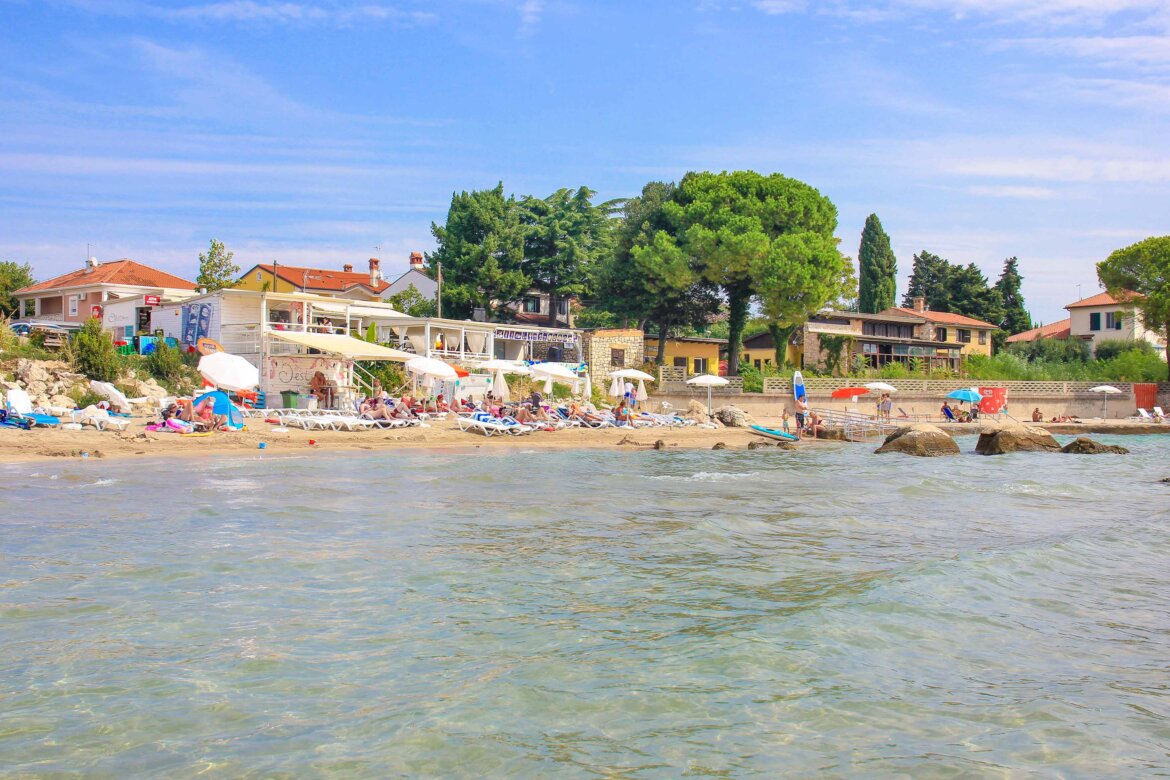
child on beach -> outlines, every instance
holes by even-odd
[[[787,407],[785,407],[782,412],[781,420],[782,422],[782,430],[786,433],[790,433],[790,417],[789,412]]]

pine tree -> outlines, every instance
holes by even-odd
[[[1001,329],[1012,335],[1031,329],[1032,325],[1021,290],[1022,280],[1018,267],[1018,259],[1013,256],[1004,261],[1003,270],[994,287],[998,291],[1004,311],[1004,315],[1000,325]]]
[[[200,253],[199,258],[200,267],[196,282],[197,287],[211,291],[234,287],[241,269],[232,262],[235,253],[226,250],[223,242],[212,238],[207,254]]]
[[[903,306],[912,308],[915,298],[922,297],[928,309],[945,312],[951,310],[951,277],[955,269],[949,262],[938,256],[924,250],[913,257],[913,268],[908,287],[903,299]]]
[[[896,299],[896,284],[897,262],[891,246],[889,237],[885,232],[876,214],[871,214],[866,220],[862,234],[858,257],[859,261],[859,311],[866,313],[877,313],[893,306]]]

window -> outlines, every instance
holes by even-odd
[[[625,363],[625,350],[621,349],[611,348],[611,366],[616,367],[624,367]]]
[[[946,342],[948,337],[947,328],[943,327],[935,327],[935,341],[942,342]]]
[[[70,295],[68,299],[69,301],[69,316],[75,316],[78,314],[79,302],[79,295]]]
[[[524,299],[523,304],[523,311],[526,313],[539,313],[541,308],[540,305],[540,298],[533,296],[529,296]]]
[[[694,372],[697,374],[703,374],[708,373],[708,358],[694,358]]]
[[[971,331],[967,329],[957,329],[957,339],[959,343],[968,344],[971,342]]]
[[[558,301],[557,306],[557,313],[563,315],[567,313],[567,308],[568,302],[563,299]]]
[[[1090,313],[1089,322],[1089,327],[1090,331],[1101,331],[1101,312]]]
[[[258,281],[262,281],[263,276],[262,275],[263,271],[257,271],[256,274],[256,280]]]
[[[987,332],[981,330],[978,334],[978,343],[981,345],[987,345]]]
[[[35,317],[36,302],[35,299],[27,299],[23,301],[23,313],[24,317]]]
[[[680,367],[686,370],[687,364],[687,357],[673,357],[673,363],[674,367]]]
[[[1121,330],[1122,328],[1123,316],[1121,312],[1111,312],[1106,313],[1105,322],[1105,329]]]
[[[757,359],[754,361],[754,365],[756,369],[761,369],[761,360]]]

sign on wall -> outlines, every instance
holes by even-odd
[[[157,295],[144,295],[144,305],[150,307],[157,306],[161,305],[161,296]]]
[[[346,377],[347,361],[318,355],[298,355],[296,356],[274,356],[269,358],[265,375],[265,391],[270,393],[285,390],[293,390],[299,392],[308,392],[308,388],[314,374],[320,371],[327,380],[337,385],[345,385]]]

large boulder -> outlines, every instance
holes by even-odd
[[[1025,425],[1014,425],[1002,427],[989,426],[982,429],[976,447],[976,453],[984,455],[995,455],[1016,452],[1035,452],[1040,451],[1055,452],[1061,449],[1059,444],[1047,430],[1038,427]]]
[[[1061,452],[1073,454],[1128,454],[1129,450],[1123,447],[1116,445],[1106,445],[1095,441],[1087,437],[1078,437],[1073,441],[1061,448]]]
[[[875,453],[897,452],[922,457],[930,457],[960,454],[960,448],[951,436],[937,426],[928,424],[915,424],[900,428],[889,435]]]
[[[686,418],[702,422],[708,422],[709,416],[707,407],[699,401],[693,399],[689,401],[687,411],[682,416]]]
[[[743,411],[734,406],[728,405],[715,410],[714,415],[722,424],[728,427],[748,427],[751,423],[751,418]]]
[[[28,386],[38,384],[44,386],[53,379],[45,363],[29,359],[20,359],[17,363],[14,373],[18,380],[22,381]]]

